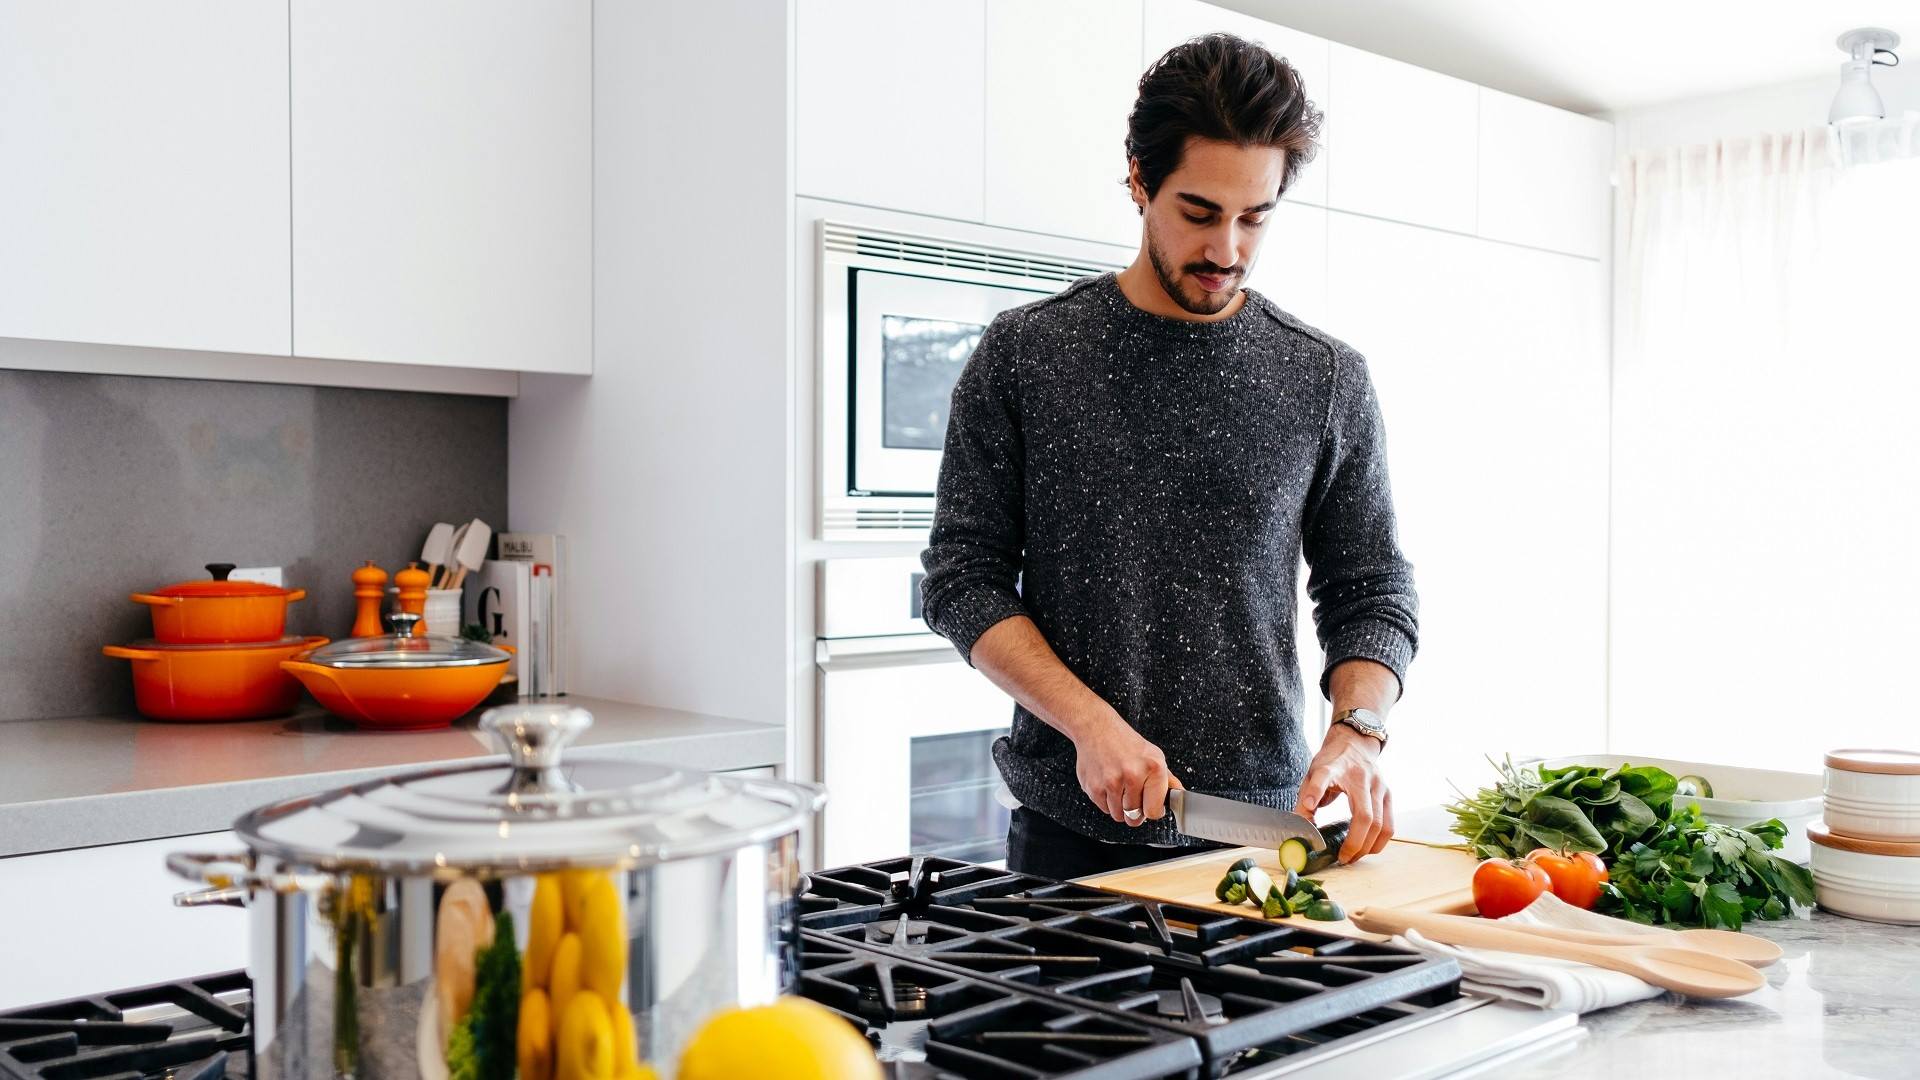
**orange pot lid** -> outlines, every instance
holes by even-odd
[[[226,651],[237,652],[323,646],[330,640],[323,636],[311,636],[293,635],[270,641],[249,642],[201,643],[177,643],[163,642],[153,639],[142,639],[131,642],[127,648],[165,652],[193,652]]]
[[[151,595],[186,598],[226,598],[288,595],[292,590],[259,582],[227,580],[227,576],[234,568],[234,564],[206,564],[212,578],[175,583],[154,591]]]
[[[1908,842],[1875,840],[1849,836],[1833,832],[1824,821],[1809,822],[1806,828],[1808,837],[1813,844],[1827,848],[1865,854],[1920,858],[1920,842]]]
[[[1890,775],[1920,775],[1920,751],[1888,749],[1839,749],[1826,753],[1825,763],[1828,768],[1848,772]]]

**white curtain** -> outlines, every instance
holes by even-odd
[[[1858,745],[1920,747],[1920,707],[1913,696],[1920,668],[1920,332],[1920,112],[1840,133],[1825,128],[1635,153],[1622,161],[1613,426],[1610,739],[1613,751],[1818,772],[1825,749]]]

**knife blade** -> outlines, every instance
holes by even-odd
[[[1309,819],[1292,812],[1174,788],[1168,791],[1168,802],[1173,812],[1177,828],[1186,835],[1235,845],[1275,848],[1285,839],[1298,838],[1309,845],[1309,852],[1326,848],[1324,837]]]

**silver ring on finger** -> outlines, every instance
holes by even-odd
[[[1129,821],[1139,821],[1142,817],[1142,811],[1139,809],[1123,809],[1123,816]]]

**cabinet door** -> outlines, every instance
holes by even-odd
[[[1331,103],[1327,118],[1327,138],[1331,157],[1327,178],[1329,207],[1388,219],[1474,233],[1477,198],[1476,108],[1478,88],[1473,84],[1336,43],[1331,46]]]
[[[590,1],[420,0],[398,5],[368,0],[292,0],[294,348],[300,356],[581,373],[591,369],[591,6]]]
[[[164,858],[175,851],[228,852],[243,850],[232,832],[226,832],[0,858],[0,924],[8,928],[0,937],[0,1010],[239,968],[247,965],[248,917],[244,910],[227,906],[176,908],[170,898],[197,888],[165,869]]]
[[[1610,242],[1611,187],[1609,177],[1614,132],[1610,123],[1482,87],[1479,91],[1478,235],[1597,258],[1605,254]]]
[[[947,0],[941,3],[901,3],[894,0],[800,0],[797,11],[797,190],[800,195],[977,221],[982,219],[985,67],[985,0]]]
[[[280,355],[289,353],[287,15],[284,6],[250,0],[212,0],[190,5],[153,4],[130,0],[8,0],[0,5],[0,336]]]
[[[1143,22],[1142,72],[1172,47],[1191,38],[1217,32],[1229,33],[1261,44],[1288,61],[1299,72],[1309,99],[1325,112],[1329,102],[1329,45],[1324,39],[1197,0],[1146,0]],[[1314,160],[1302,169],[1286,196],[1287,200],[1313,204],[1325,204],[1329,151],[1324,142]]]
[[[1327,314],[1327,211],[1320,207],[1283,201],[1269,217],[1256,262],[1247,279],[1247,286],[1271,299],[1282,308],[1310,325],[1322,326]]]
[[[1140,0],[988,0],[986,49],[985,218],[988,223],[1138,247],[1142,223],[1125,187],[1127,122],[1140,76]]]
[[[1411,806],[1447,798],[1450,781],[1469,791],[1488,779],[1487,755],[1569,752],[1602,745],[1604,734],[1607,489],[1607,394],[1605,293],[1598,263],[1390,222],[1334,213],[1329,223],[1329,329],[1366,354],[1384,416],[1400,537],[1420,593],[1420,646],[1403,698],[1393,712],[1396,803]]]

